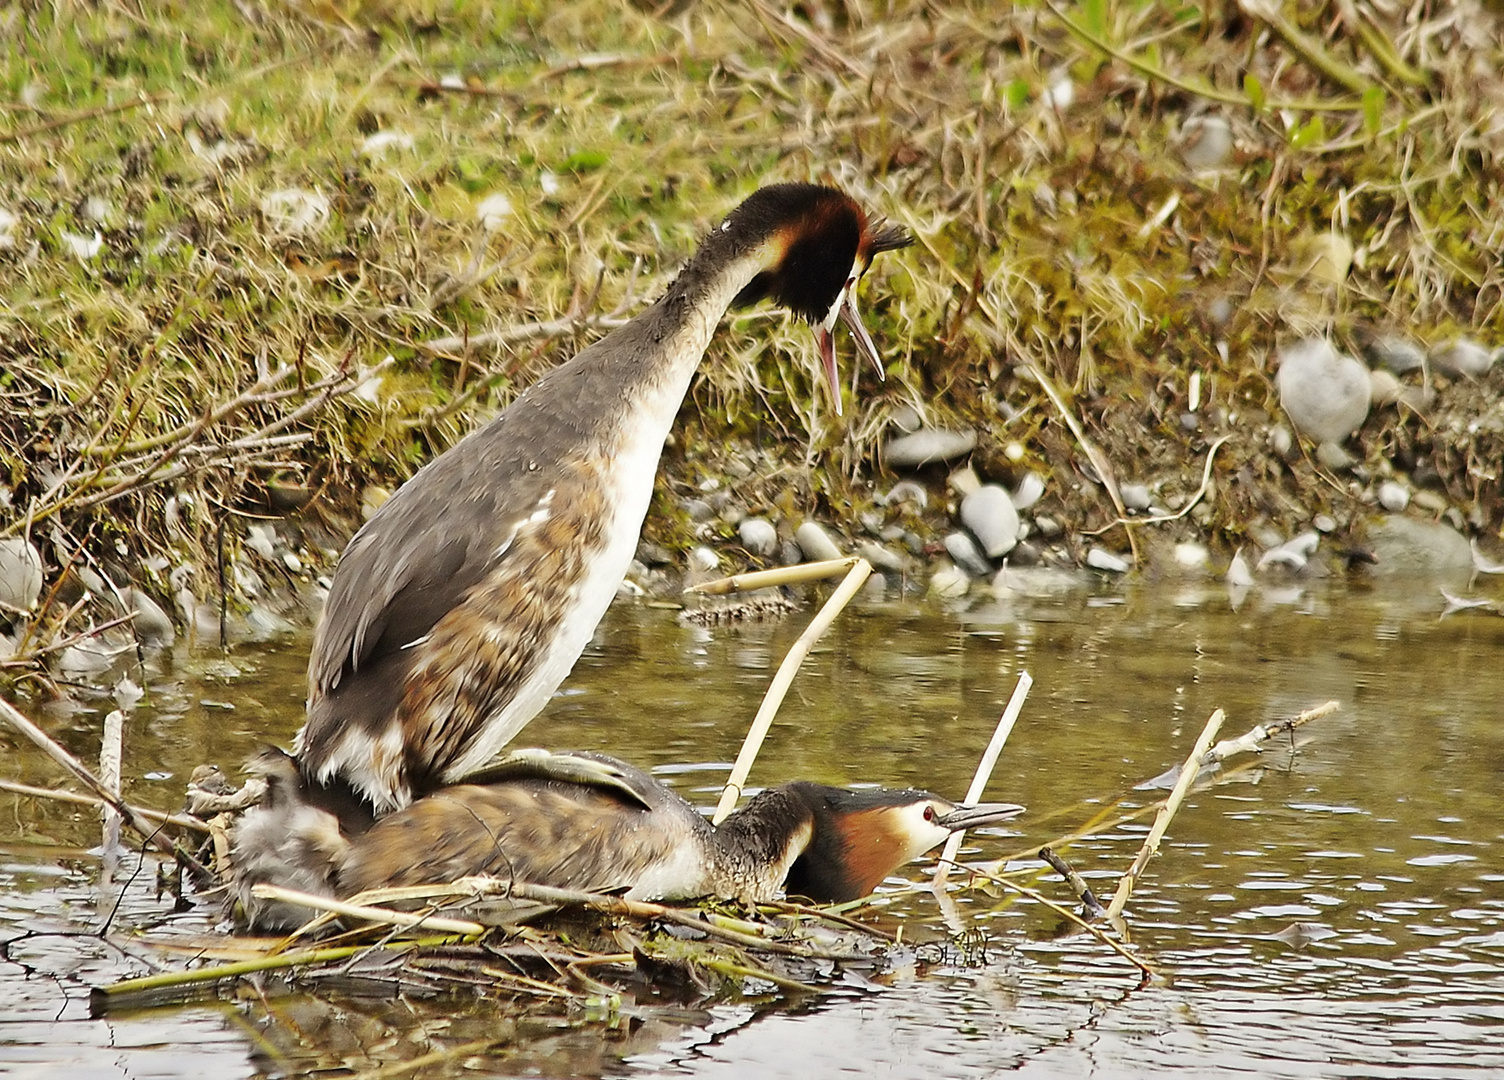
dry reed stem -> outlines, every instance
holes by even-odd
[[[1120,879],[1114,895],[1108,906],[1107,915],[1110,920],[1120,917],[1137,880],[1157,850],[1170,822],[1194,784],[1198,770],[1197,765],[1209,749],[1225,718],[1223,710],[1217,709],[1209,718],[1185,764],[1184,770],[1175,787],[1160,809],[1136,858]]]
[[[106,801],[97,797],[59,789],[42,788],[11,780],[0,779],[0,790],[29,797],[103,809],[109,805]],[[143,819],[167,824],[205,834],[210,834],[210,826],[203,821],[181,814],[172,814],[137,806],[136,811]]]
[[[859,555],[840,559],[798,564],[735,575],[702,583],[688,587],[685,592],[712,595],[724,595],[761,588],[805,583],[814,580],[823,580],[847,573],[860,561]]]
[[[412,913],[337,900],[332,898],[263,883],[252,886],[252,893],[256,898],[280,901],[335,915],[359,919],[365,922],[388,925],[405,930],[420,929],[437,932],[458,934],[465,937],[478,937],[488,930],[484,925],[466,920],[452,919],[428,913]]]
[[[1001,716],[991,739],[980,760],[965,798],[967,804],[976,804],[985,790],[1000,754],[1015,724],[1032,685],[1032,677],[1025,671],[1020,673],[1013,692]],[[949,870],[964,840],[965,829],[950,835],[942,851],[932,882],[934,889],[943,889]]]
[[[776,673],[762,702],[741,748],[712,818],[713,825],[722,823],[735,807],[762,743],[797,671],[815,644],[864,584],[872,572],[872,567],[865,559],[857,558],[842,582],[791,648]]]

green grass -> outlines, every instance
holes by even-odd
[[[29,5],[0,15],[0,208],[20,218],[0,254],[1,482],[10,494],[0,533],[55,527],[76,540],[104,526],[123,538],[122,574],[138,579],[146,556],[205,564],[219,522],[288,478],[320,487],[327,506],[350,508],[365,483],[395,484],[591,336],[590,330],[437,356],[422,343],[577,315],[634,311],[660,290],[707,226],[760,182],[798,178],[833,180],[920,234],[917,247],[883,258],[864,285],[864,309],[890,360],[885,384],[864,371],[845,420],[837,420],[813,383],[805,331],[767,314],[730,320],[691,396],[670,466],[686,478],[754,439],[793,468],[749,480],[745,502],[849,519],[869,502],[883,417],[910,402],[937,421],[983,427],[980,470],[1004,481],[1031,467],[1054,475],[1057,512],[1083,527],[1111,520],[1106,498],[1074,477],[1081,452],[1021,363],[1048,374],[1121,472],[1193,490],[1210,432],[1180,426],[1190,372],[1201,372],[1213,429],[1276,419],[1265,354],[1282,336],[1394,324],[1427,343],[1464,329],[1497,346],[1504,338],[1504,229],[1499,229],[1499,37],[1481,10],[1454,22],[1346,24],[1337,5],[1301,5],[1301,27],[1253,23],[1225,4],[824,5],[828,27],[773,6],[408,2]],[[1234,542],[1254,518],[1283,523],[1348,500],[1305,468],[1270,467],[1253,428],[1222,460],[1285,494],[1220,487],[1206,532]],[[310,390],[249,401],[206,424],[201,419],[282,364],[296,367],[293,390],[349,371],[343,391],[277,431],[302,442],[272,443],[257,434],[316,398]],[[1209,109],[1228,117],[1237,139],[1229,166],[1215,174],[1189,174],[1175,147],[1181,121]],[[279,190],[316,193],[328,214],[315,228],[278,232],[262,207]],[[1391,415],[1364,443],[1373,464],[1395,446],[1429,446],[1416,418]],[[1340,282],[1310,275],[1303,256],[1334,232],[1357,254]],[[1499,483],[1456,477],[1447,494],[1498,524]],[[493,192],[512,202],[506,227],[486,232],[475,210]],[[395,358],[374,401],[347,391],[388,355]],[[165,527],[168,499],[189,493],[201,510],[176,531]],[[1497,462],[1494,436],[1476,436],[1463,455]],[[1048,90],[1069,76],[1075,100],[1057,110]],[[99,234],[101,253],[81,260],[68,245]],[[665,514],[653,528],[682,543],[682,527]],[[381,132],[400,136],[383,154],[364,149]]]

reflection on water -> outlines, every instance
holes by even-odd
[[[1135,1075],[1444,1076],[1504,1070],[1504,806],[1496,795],[1504,760],[1502,621],[1481,616],[1438,620],[1433,592],[1395,599],[1338,591],[1230,611],[1221,593],[1142,588],[1121,596],[989,604],[959,613],[914,606],[874,606],[849,613],[800,674],[752,777],[921,786],[959,794],[1021,669],[1032,673],[1036,687],[987,794],[1030,806],[1019,823],[972,839],[977,857],[1019,856],[1096,818],[1128,791],[1130,806],[1152,803],[1155,793],[1130,791],[1185,755],[1212,709],[1226,708],[1225,736],[1335,697],[1344,707],[1189,799],[1128,911],[1137,942],[1160,976],[1142,984],[1133,968],[1032,903],[971,893],[962,902],[965,938],[952,944],[932,898],[898,897],[875,914],[918,950],[886,972],[852,972],[834,992],[805,1003],[746,1001],[693,1010],[646,999],[582,1027],[570,1006],[539,1002],[519,1011],[452,999],[385,1001],[345,985],[300,992],[247,983],[220,999],[89,1020],[87,987],[149,970],[154,955],[125,932],[145,928],[156,938],[203,934],[213,914],[173,913],[148,867],[132,880],[100,885],[91,812],[2,795],[0,799],[0,1070],[76,1076],[283,1075],[318,1069],[371,1069],[474,1043],[422,1075],[866,1075],[912,1077]],[[569,684],[522,739],[556,748],[606,749],[652,769],[695,802],[709,804],[778,660],[800,632],[804,620],[708,630],[678,626],[670,612],[632,606],[617,609]],[[190,768],[209,759],[230,767],[263,740],[289,741],[300,720],[304,640],[217,654],[164,656],[148,674],[149,697],[131,716],[126,754],[130,796],[151,806],[176,806]],[[1143,820],[1105,828],[1064,852],[1104,893],[1134,855],[1147,827]],[[107,700],[81,700],[74,709],[33,710],[72,751],[92,760]],[[9,777],[54,785],[51,766],[2,732]],[[1038,879],[1046,893],[1068,900],[1057,882]]]

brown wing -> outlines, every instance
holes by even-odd
[[[608,789],[546,781],[524,781],[493,785],[457,785],[433,794],[383,819],[354,843],[339,877],[340,892],[348,895],[373,888],[442,883],[481,873],[529,883],[596,892],[626,891],[652,864],[670,857],[682,839],[670,828],[657,827],[657,819],[637,803],[628,803]]]

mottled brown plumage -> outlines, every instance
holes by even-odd
[[[873,223],[849,197],[832,189],[798,184],[766,187],[747,200],[708,236],[661,301],[531,385],[504,413],[420,470],[361,529],[340,559],[312,649],[308,715],[295,752],[309,783],[351,792],[381,816],[482,766],[540,710],[574,664],[619,586],[636,546],[664,440],[718,320],[729,306],[771,299],[813,323],[834,390],[832,325],[845,318],[864,354],[878,358],[855,312],[854,287],[876,253],[908,243],[904,232]]]
[[[851,791],[800,781],[765,790],[716,828],[676,793],[641,770],[606,755],[522,750],[511,754],[471,783],[448,786],[366,827],[341,832],[339,807],[316,808],[305,801],[312,794],[275,750],[262,757],[275,823],[263,817],[256,852],[234,852],[254,873],[237,877],[237,901],[247,922],[260,929],[290,929],[305,919],[296,906],[261,902],[249,890],[254,881],[272,881],[321,894],[348,897],[373,889],[441,884],[479,875],[575,890],[623,894],[632,899],[684,899],[711,896],[761,903],[785,892],[821,903],[845,902],[866,895],[898,867],[943,842],[953,831],[1009,819],[1024,809],[1011,803],[958,806],[925,791],[888,789]]]

